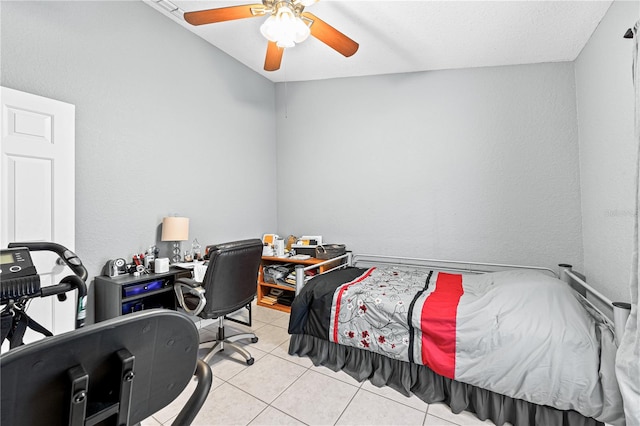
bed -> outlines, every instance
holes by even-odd
[[[613,323],[551,271],[540,268],[482,264],[500,271],[472,269],[469,265],[463,271],[445,261],[425,262],[390,261],[382,256],[378,263],[337,268],[300,284],[290,315],[290,354],[309,357],[315,364],[346,372],[359,381],[370,380],[375,386],[388,386],[408,396],[414,394],[428,403],[445,402],[455,414],[467,409],[482,420],[491,419],[496,425],[567,425],[624,424],[624,413],[614,371],[616,346]]]

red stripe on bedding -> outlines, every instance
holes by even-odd
[[[372,267],[363,274],[354,280],[348,283],[343,284],[339,289],[336,301],[336,304],[333,328],[333,342],[338,342],[338,321],[341,304],[342,297],[344,292],[348,287],[361,281],[368,277],[376,268]]]
[[[458,274],[439,273],[436,283],[436,288],[428,297],[423,305],[421,317],[422,345],[422,362],[438,374],[453,379],[455,375],[456,343],[456,321],[457,309],[460,298],[464,292],[462,286],[462,276]]]

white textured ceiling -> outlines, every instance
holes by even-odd
[[[192,27],[182,19],[183,12],[260,2],[260,0],[239,1],[181,0],[143,0],[153,8],[196,34],[252,69],[275,82],[315,80],[332,78],[462,68],[567,61],[575,60],[613,1],[348,1],[322,0],[305,9],[360,43],[359,50],[352,57],[346,58],[313,37],[294,47],[285,50],[280,71],[268,72],[263,70],[267,42],[258,29],[266,17],[251,18]],[[168,13],[165,7],[173,4],[180,9]]]

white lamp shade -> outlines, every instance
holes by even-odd
[[[185,241],[189,239],[189,218],[183,217],[164,217],[162,224],[162,232],[161,241]]]

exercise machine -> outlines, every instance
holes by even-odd
[[[85,325],[87,291],[86,287],[87,271],[78,256],[70,250],[60,244],[49,242],[16,242],[8,245],[8,249],[0,249],[0,303],[3,307],[1,313],[1,328],[0,343],[7,339],[10,343],[10,350],[23,344],[23,338],[27,328],[31,329],[46,336],[52,336],[52,333],[28,315],[26,309],[30,300],[35,298],[56,296],[61,301],[66,300],[67,292],[77,290],[75,317],[75,328],[81,328]],[[30,253],[36,251],[51,251],[58,255],[60,260],[72,270],[74,274],[63,277],[58,284],[49,286],[41,286],[40,279]]]

